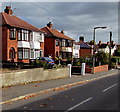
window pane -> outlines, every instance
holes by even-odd
[[[18,51],[18,59],[22,59],[22,51]]]
[[[18,40],[21,40],[21,33],[19,29],[18,34]]]
[[[14,33],[12,29],[10,32],[10,38],[14,38]]]
[[[33,49],[31,49],[30,56],[30,58],[34,58],[34,53]]]

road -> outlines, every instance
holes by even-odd
[[[31,103],[29,103],[25,105],[12,109],[15,110],[63,110],[66,112],[68,112],[72,110],[118,110],[118,75],[113,75],[115,76],[112,76],[100,79],[100,80],[93,81],[86,84],[76,86],[58,93],[52,96],[45,98],[44,99],[35,101]]]

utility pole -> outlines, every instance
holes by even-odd
[[[112,31],[110,31],[110,39],[109,52],[109,69],[111,69],[111,48],[112,44],[111,46],[112,42]]]

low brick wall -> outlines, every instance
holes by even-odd
[[[85,73],[92,73],[92,68],[88,67],[85,68]]]
[[[94,73],[98,72],[107,71],[108,69],[108,65],[101,65],[103,66],[94,67]]]
[[[2,87],[4,87],[14,85],[27,83],[32,82],[38,81],[42,81],[54,79],[66,77],[70,76],[69,75],[69,68],[52,69],[47,69],[45,70],[42,68],[37,68],[33,69],[27,69],[22,71],[14,72],[4,73],[0,74],[0,78],[2,79]]]
[[[87,67],[85,68],[85,72],[88,73],[95,73],[105,71],[109,70],[108,69],[108,65],[104,65],[100,66],[94,67],[94,71],[93,72],[93,68]]]

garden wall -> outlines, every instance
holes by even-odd
[[[105,71],[109,70],[108,69],[108,65],[104,65],[100,66],[94,67],[94,71],[93,72],[93,68],[86,67],[85,70],[86,73],[95,73]]]
[[[103,66],[94,67],[94,73],[98,72],[107,71],[108,69],[108,65],[101,65]]]
[[[0,78],[2,79],[2,87],[14,85],[27,83],[32,82],[38,81],[42,81],[54,79],[66,77],[70,76],[69,75],[69,68],[65,68],[53,69],[46,69],[40,68],[36,68],[34,69],[27,69],[22,71],[14,72],[4,73],[0,74]]]

